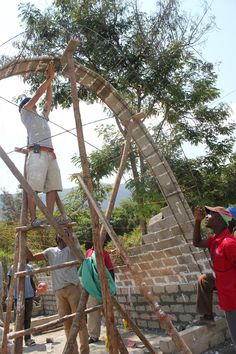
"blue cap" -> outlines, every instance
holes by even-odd
[[[234,219],[236,219],[236,207],[232,206],[231,206],[227,208],[227,211],[229,211]]]
[[[21,110],[25,104],[31,100],[31,97],[28,97],[24,98],[21,102],[19,106],[19,112],[21,112]]]

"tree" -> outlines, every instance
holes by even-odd
[[[211,104],[214,100],[218,99],[220,93],[216,86],[216,76],[213,65],[203,60],[196,52],[199,42],[205,38],[208,30],[212,28],[213,24],[211,17],[205,24],[204,16],[195,19],[182,11],[178,0],[159,0],[151,16],[136,7],[136,1],[106,0],[100,2],[93,0],[69,0],[59,1],[55,0],[52,7],[42,13],[33,5],[20,5],[21,18],[27,29],[22,50],[22,43],[18,43],[24,56],[40,55],[57,55],[62,53],[71,37],[80,37],[80,48],[75,54],[75,58],[103,76],[121,92],[135,112],[143,110],[147,112],[148,116],[155,115],[159,116],[155,125],[163,129],[166,124],[171,124],[174,133],[180,142],[189,141],[194,144],[204,142],[210,150],[214,149],[224,136],[228,138],[222,142],[223,146],[227,145],[232,134],[233,125],[227,122],[228,110],[224,104]],[[64,79],[59,81],[56,87],[55,104],[60,104],[64,107],[71,105],[71,100],[68,85]],[[80,97],[86,100],[95,100],[82,86],[79,92]],[[33,87],[36,81],[42,79],[41,75],[33,76],[29,80]]]
[[[21,208],[21,193],[16,193],[15,195],[11,194],[4,189],[2,189],[2,193],[0,196],[0,200],[2,205],[1,210],[2,208],[2,215],[4,220],[8,223],[12,223],[18,221],[20,216]]]
[[[16,44],[24,56],[58,55],[62,53],[71,37],[80,37],[80,48],[75,54],[75,59],[104,76],[125,98],[134,112],[146,111],[148,117],[156,116],[154,123],[150,125],[150,130],[157,141],[161,130],[166,136],[171,126],[171,139],[180,144],[187,141],[192,144],[205,143],[207,156],[213,160],[228,158],[232,150],[232,137],[234,126],[229,120],[229,111],[227,106],[222,103],[214,104],[220,93],[216,86],[216,76],[213,65],[198,55],[199,45],[214,24],[211,18],[206,18],[208,4],[201,17],[196,18],[184,13],[178,0],[159,0],[152,14],[143,13],[137,6],[136,1],[108,0],[101,1],[89,0],[55,0],[52,7],[41,13],[34,5],[20,5],[21,18],[27,29],[23,41]],[[132,148],[129,161],[133,176],[133,185],[139,205],[143,203],[144,181],[146,166],[140,155]],[[71,101],[68,83],[58,75],[54,97],[56,106],[69,107]],[[90,103],[97,99],[81,85],[78,96]],[[34,90],[42,76],[31,75],[28,80]],[[100,175],[105,173],[104,166],[100,165]],[[125,136],[126,130],[119,126],[121,133]],[[146,225],[143,222],[143,233]]]

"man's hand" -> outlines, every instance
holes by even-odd
[[[196,207],[194,211],[194,217],[196,221],[200,221],[204,219],[206,214],[204,208],[202,207]]]

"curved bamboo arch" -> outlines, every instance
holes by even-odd
[[[193,217],[192,212],[180,189],[177,181],[164,157],[159,150],[145,126],[142,122],[135,120],[133,126],[132,133],[132,137],[139,149],[142,155],[149,165],[157,181],[161,191],[179,227],[177,235],[182,234],[187,242],[192,238],[193,222]],[[100,75],[76,61],[75,62],[75,69],[76,81],[80,84],[91,90],[110,108],[113,113],[121,122],[125,127],[133,115],[133,113],[128,105],[115,88]],[[38,72],[45,71],[49,62],[53,60],[56,68],[64,64],[62,57],[55,58],[49,57],[33,58],[14,61],[0,68],[0,80],[17,75],[21,75],[32,72]],[[66,67],[62,73],[67,77],[69,76]]]

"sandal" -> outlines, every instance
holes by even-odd
[[[27,339],[25,342],[25,345],[28,346],[32,346],[36,345],[35,341],[34,340],[30,338],[31,339]]]

